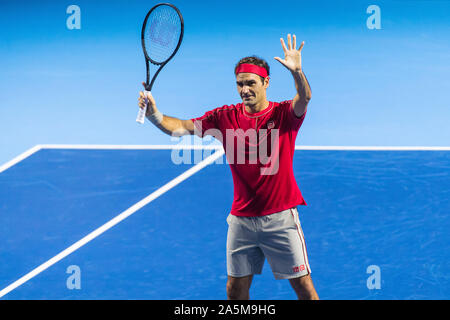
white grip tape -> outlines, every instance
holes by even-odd
[[[145,120],[145,117],[148,105],[147,93],[150,93],[150,91],[144,90],[145,100],[145,107],[143,108],[139,108],[138,117],[137,115],[136,122],[143,124]]]

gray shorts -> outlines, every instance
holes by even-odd
[[[240,277],[256,274],[261,274],[265,258],[267,258],[273,272],[275,279],[287,279],[294,278],[306,275],[311,272],[308,261],[305,242],[298,215],[297,208],[291,208],[280,212],[264,216],[256,217],[243,217],[235,216],[230,214],[227,219],[228,226],[229,224],[227,239],[227,272],[229,276]]]

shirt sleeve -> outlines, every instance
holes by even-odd
[[[204,136],[206,131],[212,129],[217,129],[218,127],[217,114],[214,109],[205,113],[203,116],[191,119],[193,121],[195,129],[195,134],[201,137],[203,137]]]
[[[306,109],[304,113],[301,117],[297,117],[294,112],[292,105],[292,100],[288,100],[281,103],[284,114],[284,119],[286,122],[287,129],[295,131],[298,131],[303,123],[307,112]]]

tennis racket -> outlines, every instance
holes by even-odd
[[[144,20],[141,33],[141,41],[146,63],[146,74],[145,95],[150,92],[157,76],[165,65],[171,60],[178,50],[182,41],[184,29],[184,24],[182,16],[180,12],[174,5],[167,3],[161,3],[154,6],[147,14]],[[140,109],[136,121],[140,123],[144,123],[146,113],[148,105],[147,99],[145,99],[145,107]],[[150,81],[150,63],[159,67]]]

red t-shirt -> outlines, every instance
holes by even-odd
[[[207,112],[201,117],[193,119],[198,136],[211,135],[222,142],[233,177],[234,187],[234,197],[231,214],[238,216],[262,216],[282,211],[298,205],[306,205],[295,179],[293,172],[293,158],[297,133],[303,122],[306,112],[299,118],[295,116],[291,100],[279,103],[270,102],[267,108],[257,113],[247,113],[242,102],[234,105],[220,107]]]

